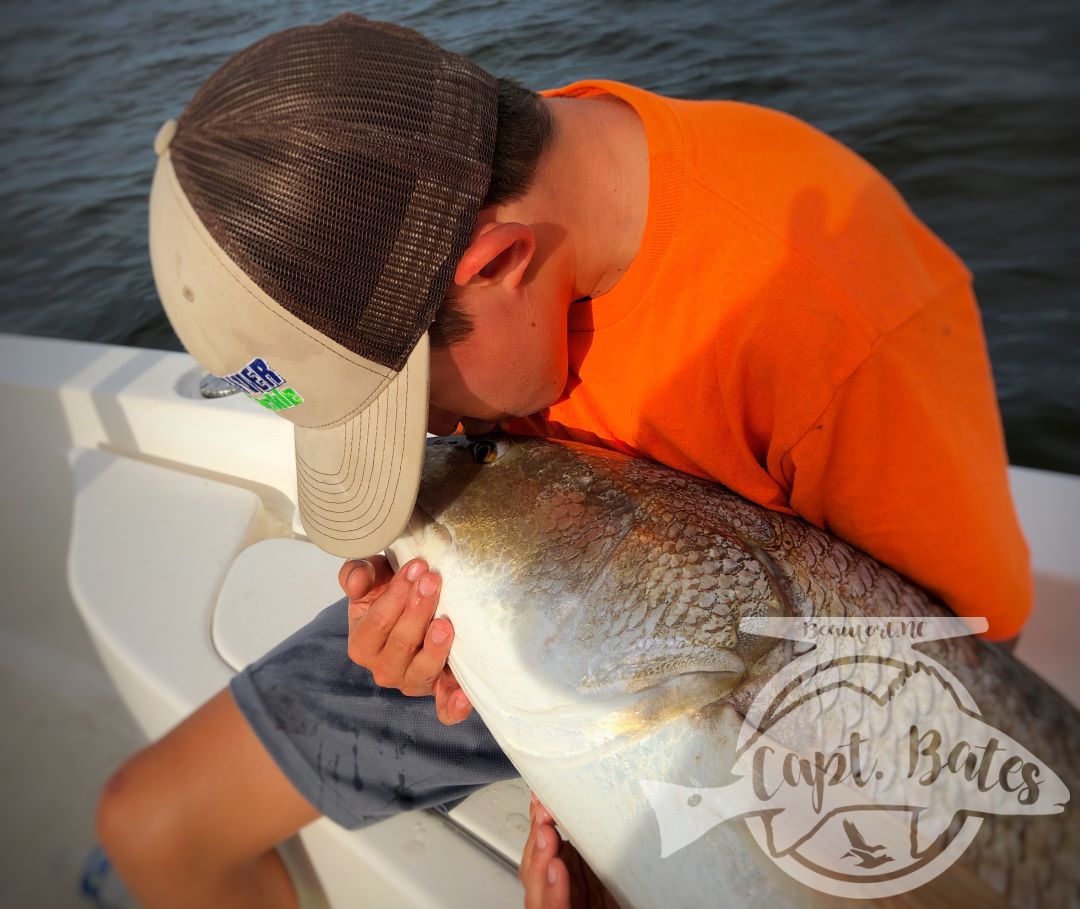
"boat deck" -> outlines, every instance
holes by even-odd
[[[66,571],[72,515],[72,487],[67,452],[78,445],[123,454],[134,451],[152,464],[166,461],[152,430],[167,422],[149,391],[165,360],[173,373],[188,369],[180,355],[0,335],[0,395],[4,432],[0,439],[0,515],[4,516],[0,562],[3,593],[0,617],[0,707],[7,722],[0,759],[4,812],[0,850],[0,906],[85,907],[78,890],[81,867],[94,840],[93,819],[98,792],[112,770],[145,740],[106,676],[70,595]],[[1010,475],[1022,523],[1032,548],[1037,587],[1037,608],[1016,653],[1075,703],[1080,705],[1080,625],[1073,618],[1080,601],[1080,559],[1076,559],[1077,522],[1080,517],[1080,478],[1015,468]],[[275,507],[286,517],[289,504],[283,495]]]

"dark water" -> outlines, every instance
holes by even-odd
[[[2,268],[0,330],[155,347],[179,347],[157,303],[146,253],[146,202],[154,160],[151,144],[160,122],[179,113],[200,83],[229,55],[267,33],[287,26],[324,20],[345,9],[409,24],[491,70],[542,88],[593,75],[615,78],[675,96],[733,98],[786,110],[833,134],[870,160],[896,184],[919,216],[961,255],[974,271],[1012,462],[1080,473],[1080,116],[1080,2],[1069,0],[1000,3],[993,0],[755,0],[751,2],[422,2],[259,2],[54,0],[13,4],[3,5],[0,41]]]

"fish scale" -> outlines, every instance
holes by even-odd
[[[717,485],[614,452],[537,440],[499,441],[501,455],[490,464],[477,464],[463,439],[429,442],[418,503],[454,540],[452,558],[445,563],[442,601],[457,630],[450,663],[503,748],[568,829],[578,848],[626,906],[711,905],[717,891],[780,906],[829,905],[833,900],[794,882],[766,860],[744,831],[719,828],[709,836],[710,861],[689,867],[676,855],[660,863],[654,830],[631,778],[671,779],[694,785],[719,785],[725,771],[721,758],[761,688],[801,651],[799,645],[742,632],[741,621],[752,616],[857,617],[944,617],[951,614],[935,598],[857,549],[796,517],[762,508]],[[1003,731],[1043,760],[1073,792],[1080,783],[1080,726],[1075,708],[1003,649],[963,636],[919,646],[950,671],[974,697],[984,722]],[[959,863],[942,876],[947,886],[978,887],[1014,906],[1080,906],[1080,834],[1074,808],[1061,815],[1027,817],[989,816]],[[897,898],[897,906],[936,905],[942,891],[920,898],[921,890]],[[829,723],[833,700],[817,701],[821,722]],[[872,685],[885,676],[863,668]]]

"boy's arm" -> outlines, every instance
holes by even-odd
[[[1006,451],[980,319],[970,285],[964,282],[939,296],[907,321],[877,341],[864,363],[839,387],[825,409],[781,460],[793,508],[802,516],[860,548],[940,597],[955,613],[988,618],[990,640],[1006,640],[1017,635],[1031,609],[1033,597],[1029,550],[1019,527],[1008,484]]]

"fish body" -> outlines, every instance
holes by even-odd
[[[835,898],[804,885],[776,867],[750,832],[762,818],[724,822],[705,817],[682,848],[665,852],[647,781],[678,788],[677,799],[697,805],[728,791],[711,813],[736,818],[755,806],[746,791],[746,719],[764,688],[807,650],[805,645],[753,631],[777,619],[944,619],[951,615],[937,600],[871,557],[799,519],[756,506],[719,485],[611,451],[539,440],[501,440],[492,463],[480,463],[465,439],[429,440],[415,518],[390,553],[400,562],[421,553],[443,574],[440,610],[456,627],[449,664],[494,737],[579,851],[626,909],[661,907],[833,905]],[[1080,904],[1080,828],[1065,801],[1080,781],[1080,722],[1073,706],[1004,650],[968,636],[926,643],[925,653],[975,699],[955,710],[917,678],[904,697],[942,720],[947,734],[977,736],[993,726],[1055,771],[1057,813],[1047,816],[989,815],[953,870],[942,876],[1006,905],[1070,906]],[[791,713],[768,729],[782,751],[805,753],[809,724]],[[894,684],[894,668],[887,660],[853,669],[869,686]],[[930,825],[931,803],[923,805],[928,831],[948,828],[957,810],[980,810],[954,799]],[[906,893],[902,905],[940,905],[941,889]],[[820,706],[816,723],[838,729],[856,718]],[[850,818],[836,816],[836,847],[851,852]],[[860,867],[891,867],[872,854]]]

